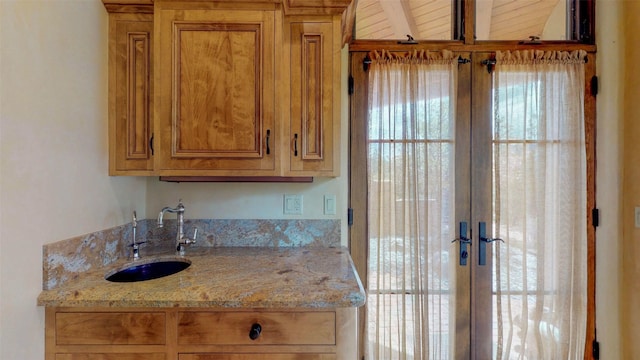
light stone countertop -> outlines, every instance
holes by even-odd
[[[82,273],[62,286],[51,290],[43,290],[38,298],[38,305],[50,307],[188,307],[233,308],[341,308],[362,306],[365,301],[365,293],[356,273],[347,248],[328,248],[306,247],[284,248],[250,247],[212,247],[208,248],[188,248],[185,257],[192,262],[188,268],[176,274],[153,280],[129,283],[114,283],[104,279],[105,274],[132,261],[119,261],[103,268],[98,268]],[[138,261],[148,261],[157,257],[170,258],[176,256],[166,256],[145,257]]]

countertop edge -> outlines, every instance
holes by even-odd
[[[233,287],[237,280],[236,276],[229,276],[230,285],[211,298],[195,296],[167,296],[168,291],[163,288],[189,281],[197,285],[183,289],[176,285],[174,292],[202,290],[197,277],[209,273],[209,268],[204,267],[181,279],[179,274],[165,284],[160,279],[147,294],[148,285],[120,286],[105,282],[102,276],[114,266],[96,269],[93,273],[79,276],[74,284],[50,290],[42,290],[37,299],[37,305],[45,307],[130,308],[164,308],[255,309],[310,309],[351,308],[363,306],[366,300],[365,292],[347,248],[343,247],[330,248],[256,249],[240,248],[229,250],[213,249],[208,253],[195,253],[188,255],[195,263],[215,263],[216,256],[227,261],[246,256],[249,261],[264,261],[264,265],[270,272],[270,281],[264,283],[275,284],[273,288],[266,286],[256,279],[255,291],[261,296],[238,296]],[[312,294],[302,295],[297,293],[301,285],[313,289]],[[315,284],[309,280],[318,280],[331,279],[320,284]],[[210,270],[214,273],[220,273],[220,267]],[[214,286],[203,291],[218,291]],[[293,276],[300,272],[300,281]],[[247,287],[251,283],[248,279],[243,286]],[[291,287],[284,287],[287,282],[292,282]],[[230,295],[226,299],[224,291],[228,291]],[[88,286],[82,287],[83,281],[87,281]],[[229,268],[228,272],[233,275],[234,269]],[[242,261],[236,261],[241,265],[246,264]],[[279,264],[275,259],[282,259]],[[224,279],[224,274],[218,275]]]

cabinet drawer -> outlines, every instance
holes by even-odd
[[[56,354],[55,360],[165,360],[165,354],[161,353],[151,354],[135,353],[131,354],[123,353],[79,353],[75,354]]]
[[[332,345],[336,343],[335,312],[181,312],[178,316],[178,343],[182,345],[203,345],[207,344],[216,345],[319,345]],[[254,324],[259,324],[261,329],[259,336],[254,341],[249,336]]]
[[[256,354],[248,353],[246,354],[179,354],[179,360],[256,360],[336,360],[336,354]]]
[[[166,343],[166,321],[165,314],[161,312],[136,312],[128,313],[57,313],[55,319],[56,343],[60,345],[161,345]]]

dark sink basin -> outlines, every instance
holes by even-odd
[[[128,265],[120,269],[107,273],[105,279],[112,282],[133,282],[144,281],[163,277],[177,273],[187,268],[192,264],[188,259],[158,259],[152,261],[128,264]]]

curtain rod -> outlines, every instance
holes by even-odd
[[[365,72],[369,70],[370,65],[372,62],[371,58],[368,55],[364,58],[363,63],[363,68]],[[459,56],[458,59],[458,63],[461,64],[466,64],[471,62],[471,60],[466,58],[464,58],[461,56]]]
[[[495,68],[496,63],[496,59],[492,58],[494,59],[486,59],[481,62],[481,64],[487,66],[487,71],[490,73],[492,73],[494,66]],[[584,62],[585,64],[588,63],[588,56],[585,56],[584,58]]]

